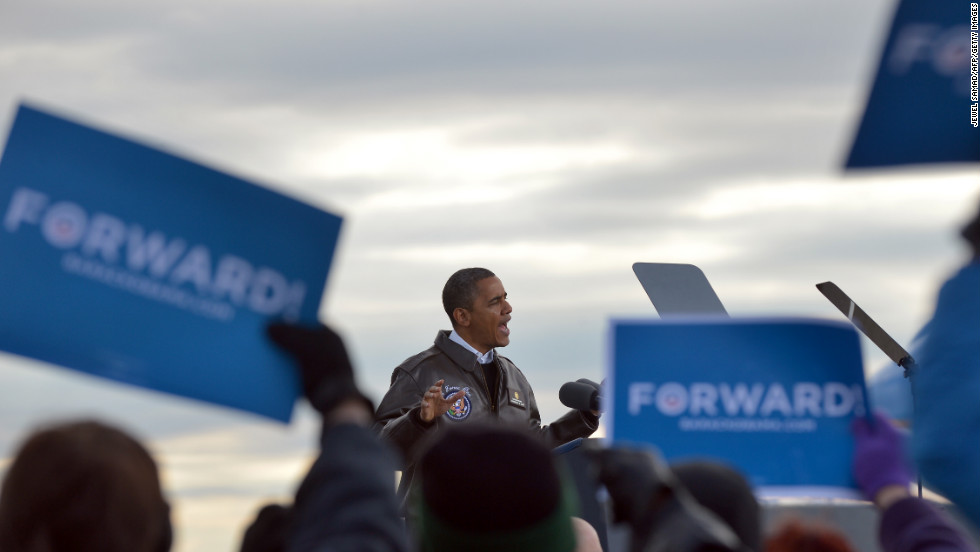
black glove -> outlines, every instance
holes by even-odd
[[[282,552],[286,550],[286,537],[290,516],[290,509],[278,504],[268,504],[261,509],[253,522],[249,525],[244,534],[240,552]]]
[[[355,398],[365,401],[369,409],[374,412],[373,404],[356,387],[353,370],[343,342],[339,335],[324,325],[304,326],[280,322],[276,322],[267,326],[267,333],[271,340],[294,357],[299,365],[304,394],[314,408],[325,415],[344,399]]]

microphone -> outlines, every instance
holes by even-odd
[[[575,382],[569,382],[562,385],[559,391],[559,398],[562,404],[570,408],[583,411],[599,411],[599,387],[588,380],[580,380]]]

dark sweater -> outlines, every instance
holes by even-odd
[[[924,500],[913,497],[908,497],[896,502],[883,512],[879,528],[879,540],[884,552],[950,552],[977,551],[976,545],[958,531],[939,509]]]

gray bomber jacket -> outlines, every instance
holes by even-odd
[[[531,387],[521,371],[506,357],[495,355],[499,371],[497,390],[493,401],[482,371],[473,353],[449,339],[450,331],[442,330],[437,335],[432,347],[406,360],[393,371],[390,387],[377,409],[375,429],[383,439],[392,444],[403,453],[405,461],[399,494],[404,494],[413,479],[415,461],[424,439],[430,432],[453,424],[494,421],[526,427],[537,435],[548,447],[554,447],[581,437],[589,437],[598,427],[598,417],[589,412],[570,411],[550,425],[542,426],[540,416]],[[422,422],[418,416],[422,396],[430,386],[444,378],[443,396],[448,396],[464,388],[467,394],[459,407],[455,407],[429,424]]]

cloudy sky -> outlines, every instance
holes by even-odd
[[[571,378],[601,378],[605,328],[613,316],[656,316],[630,267],[636,261],[692,263],[702,267],[730,314],[840,317],[813,284],[833,279],[903,344],[924,323],[939,282],[967,256],[954,231],[976,208],[980,185],[976,166],[923,167],[844,174],[840,167],[861,111],[892,7],[890,0],[785,2],[774,0],[535,2],[349,0],[261,2],[218,0],[146,3],[101,0],[85,1],[5,2],[0,9],[0,125],[8,128],[19,101],[26,100],[242,176],[345,216],[344,229],[320,313],[346,337],[366,391],[380,399],[394,365],[429,345],[437,329],[447,326],[438,298],[447,275],[463,266],[487,266],[502,278],[513,302],[512,343],[507,350],[534,385],[546,421],[562,413],[556,389]],[[265,500],[289,496],[310,460],[316,424],[304,406],[290,427],[221,409],[108,383],[0,353],[0,468],[24,434],[44,420],[91,414],[120,424],[148,440],[161,462],[178,518],[178,551],[233,550],[246,518]],[[888,361],[864,342],[868,371],[880,370]]]

